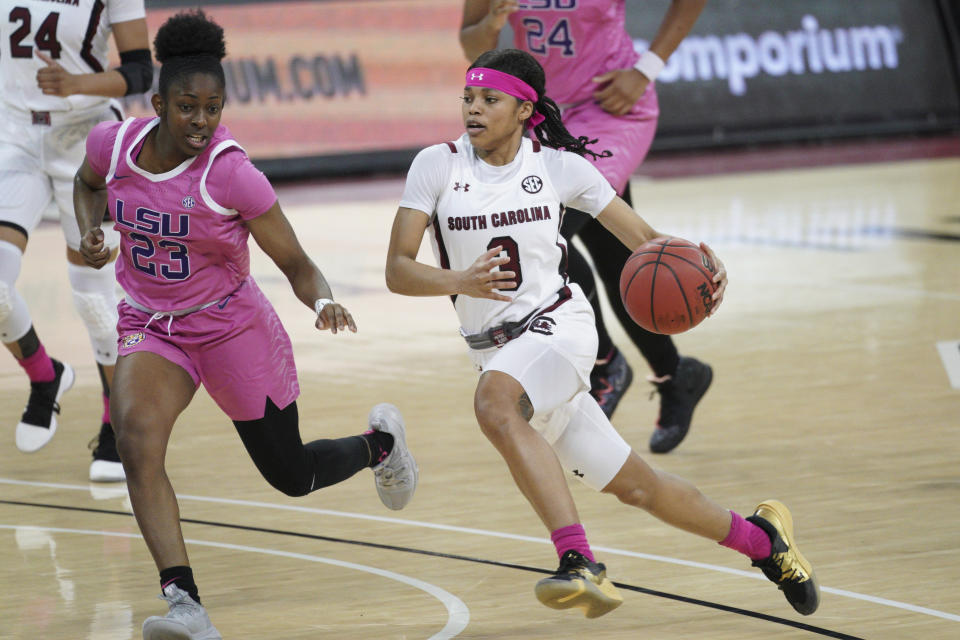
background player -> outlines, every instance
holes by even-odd
[[[405,444],[403,419],[394,405],[376,404],[369,416],[370,431],[360,436],[301,443],[296,399],[300,392],[290,341],[273,308],[249,274],[249,234],[288,278],[297,297],[316,313],[316,328],[357,331],[352,315],[333,298],[323,275],[302,249],[269,184],[220,122],[225,92],[223,30],[200,12],[173,15],[158,31],[155,41],[157,59],[162,62],[158,92],[150,99],[158,117],[97,125],[87,139],[87,156],[76,175],[75,196],[84,259],[99,269],[110,256],[99,223],[107,200],[122,238],[116,275],[128,296],[119,305],[120,346],[112,402],[118,444],[137,521],[156,564],[170,614],[146,619],[142,633],[147,640],[220,637],[201,605],[180,528],[178,503],[163,465],[167,443],[176,418],[186,408],[201,382],[234,424],[254,463],[272,487],[297,497],[348,478],[364,467],[373,467],[377,488],[384,505],[399,510],[413,497],[418,470]]]
[[[548,8],[533,9],[514,0],[465,0],[460,40],[468,60],[472,61],[481,53],[495,48],[502,29],[509,20],[514,33],[514,46],[535,56],[546,71],[548,93],[560,103],[564,124],[574,137],[585,136],[612,154],[589,157],[626,203],[631,203],[629,177],[645,158],[654,137],[659,111],[653,80],[699,16],[707,0],[673,0],[648,51],[638,56],[625,26],[625,0],[568,0],[540,3]],[[712,368],[692,357],[680,357],[670,336],[651,333],[633,323],[619,299],[619,276],[630,252],[592,217],[575,209],[566,210],[562,232],[568,241],[578,234],[588,251],[620,323],[648,362],[654,374],[649,378],[660,395],[660,413],[648,446],[654,453],[667,453],[686,437],[694,409],[712,381]],[[591,391],[606,414],[611,416],[633,376],[624,356],[616,349],[605,327],[592,271],[573,243],[568,242],[570,278],[582,287],[594,309],[599,337],[597,361],[591,376]]]
[[[28,238],[51,200],[56,205],[67,246],[68,275],[75,306],[86,327],[93,349],[102,385],[104,411],[89,473],[93,481],[118,481],[124,479],[110,422],[109,394],[117,353],[116,283],[111,263],[98,271],[86,266],[78,250],[80,241],[72,203],[72,181],[83,157],[83,140],[97,122],[122,120],[119,104],[111,98],[145,92],[151,86],[153,74],[143,0],[79,0],[65,3],[0,1],[0,79],[0,194],[0,339],[30,377],[31,393],[15,435],[19,450],[32,453],[42,447],[55,435],[60,396],[74,383],[74,370],[68,365],[48,356],[35,330],[27,306],[15,287]],[[122,62],[118,69],[107,69],[108,43],[112,32]],[[119,240],[110,223],[104,224],[105,244],[113,252]]]
[[[537,61],[523,51],[508,49],[483,53],[467,71],[461,111],[467,133],[456,141],[421,150],[411,167],[393,227],[385,272],[390,291],[407,295],[451,295],[474,366],[481,372],[473,402],[481,430],[503,457],[517,485],[551,533],[561,563],[556,574],[537,583],[536,597],[553,608],[583,607],[588,617],[603,615],[623,602],[601,565],[595,561],[563,473],[565,468],[591,487],[616,496],[623,502],[646,510],[667,523],[746,553],[781,588],[797,611],[808,615],[818,607],[817,589],[810,567],[795,548],[789,511],[775,500],[762,503],[749,521],[716,505],[683,479],[652,469],[625,443],[587,391],[596,348],[596,332],[590,307],[578,285],[567,283],[562,267],[564,241],[558,229],[561,205],[575,206],[595,217],[630,249],[658,236],[612,189],[600,173],[578,154],[592,153],[563,127],[556,104],[544,95],[544,73]],[[424,235],[429,227],[440,269],[415,260]],[[717,266],[715,303],[720,304],[726,284],[726,270],[709,248],[701,245]],[[539,143],[522,136],[530,124]]]

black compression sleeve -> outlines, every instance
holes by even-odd
[[[136,49],[120,53],[121,65],[116,69],[125,79],[127,86],[126,95],[130,95],[143,93],[151,88],[154,73],[151,56],[149,49]]]

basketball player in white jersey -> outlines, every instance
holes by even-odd
[[[56,431],[60,397],[73,385],[74,373],[71,366],[48,356],[35,330],[29,310],[15,285],[29,238],[51,200],[58,211],[66,242],[67,271],[76,309],[86,327],[102,382],[104,411],[89,473],[92,481],[122,481],[124,477],[110,422],[108,396],[117,354],[117,297],[113,264],[98,271],[86,266],[79,252],[80,238],[73,208],[73,178],[82,161],[86,136],[97,122],[123,119],[117,97],[144,92],[151,87],[153,74],[143,0],[0,0],[0,194],[0,339],[29,376],[32,391],[14,437],[19,450],[32,453],[47,444]],[[111,32],[122,62],[117,69],[108,69],[108,49]],[[106,239],[115,259],[120,237],[105,225]]]
[[[390,291],[407,295],[451,295],[474,366],[481,372],[473,404],[480,428],[504,458],[518,486],[550,532],[560,561],[555,574],[538,582],[534,593],[543,604],[555,608],[581,607],[588,618],[603,615],[623,602],[601,564],[595,561],[564,476],[564,469],[592,487],[649,512],[669,524],[718,542],[748,556],[782,590],[793,607],[802,614],[814,613],[820,598],[810,564],[797,551],[790,512],[779,501],[767,500],[747,519],[715,504],[684,479],[652,469],[621,438],[588,390],[598,342],[591,306],[577,285],[569,283],[564,272],[566,246],[559,229],[563,207],[569,206],[592,215],[631,250],[659,235],[627,205],[583,154],[593,153],[586,138],[573,138],[562,124],[556,103],[544,95],[544,71],[531,55],[513,48],[482,53],[466,73],[462,113],[467,133],[458,140],[426,148],[414,160],[394,223],[385,272]],[[725,268],[709,248],[701,245],[716,266],[714,308],[721,302],[727,282]],[[440,268],[415,261],[428,228]],[[529,126],[538,140],[523,137]]]

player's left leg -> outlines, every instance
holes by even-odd
[[[117,449],[115,436],[110,417],[110,388],[117,359],[117,341],[118,301],[115,265],[120,239],[109,216],[105,216],[102,226],[105,244],[111,251],[111,261],[99,270],[86,265],[79,251],[80,237],[73,205],[73,182],[76,169],[84,159],[86,135],[101,120],[116,120],[118,116],[109,108],[102,113],[84,121],[57,126],[44,134],[44,167],[53,184],[53,199],[59,211],[61,228],[66,242],[67,270],[74,306],[84,325],[92,348],[101,383],[103,411],[97,435],[91,440],[92,460],[89,469],[89,480],[97,482],[118,482],[126,479]]]
[[[591,487],[616,496],[621,502],[643,509],[670,525],[712,540],[748,556],[754,566],[761,568],[767,577],[779,586],[792,606],[800,613],[807,615],[815,611],[819,602],[819,590],[810,564],[800,553],[794,540],[792,517],[785,506],[773,499],[763,502],[751,517],[745,519],[735,512],[724,509],[705,496],[693,485],[680,477],[652,468],[629,448],[596,405],[584,393],[575,400],[566,426],[554,445],[562,465]],[[625,447],[629,453],[618,470],[610,461],[619,459]]]
[[[268,396],[263,417],[252,420],[234,420],[234,424],[248,453],[262,475],[273,487],[287,495],[297,497],[342,482],[366,467],[374,470],[378,493],[383,503],[391,509],[401,509],[409,502],[416,485],[416,465],[406,446],[403,419],[396,407],[382,402],[371,410],[369,418],[371,429],[359,435],[332,439],[321,439],[304,444],[301,439],[297,405],[295,401],[280,410]]]
[[[103,409],[99,431],[91,442],[93,460],[89,469],[89,480],[96,482],[122,482],[125,477],[118,453],[109,410],[111,384],[117,359],[117,308],[118,298],[116,290],[115,262],[111,262],[98,270],[84,265],[78,251],[68,247],[67,252],[68,265],[67,270],[75,308],[85,326],[93,351],[102,389]]]
[[[365,468],[373,468],[376,488],[382,502],[390,509],[402,509],[413,496],[418,481],[416,463],[406,444],[404,423],[399,411],[392,405],[381,403],[369,411],[367,432],[343,438],[317,440],[304,444],[301,438],[296,400],[299,388],[290,340],[272,306],[253,281],[249,278],[234,293],[220,303],[176,321],[184,332],[203,325],[242,328],[226,330],[234,338],[200,346],[195,352],[199,375],[211,396],[233,421],[248,452],[263,477],[273,486],[287,495],[302,496],[321,488],[341,482]]]

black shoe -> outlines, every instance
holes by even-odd
[[[24,452],[35,452],[48,443],[56,432],[57,424],[56,414],[60,412],[59,399],[74,384],[75,374],[70,365],[51,358],[55,374],[53,380],[46,382],[31,382],[31,392],[25,409],[16,430],[15,438],[17,448]]]
[[[94,482],[121,482],[125,480],[125,473],[117,449],[114,431],[110,423],[102,423],[99,433],[88,445],[92,450],[93,459],[89,471],[89,479]]]
[[[800,553],[793,539],[793,526],[792,517],[785,505],[775,500],[767,500],[759,505],[754,514],[746,519],[765,531],[771,540],[772,550],[768,558],[753,561],[752,565],[761,569],[768,579],[776,584],[796,611],[803,615],[809,615],[815,612],[819,605],[819,588],[811,565]]]
[[[650,438],[649,446],[652,453],[667,453],[680,444],[687,434],[695,407],[709,387],[712,380],[712,370],[710,366],[690,357],[680,357],[676,372],[664,382],[653,382],[656,388],[655,393],[660,393],[660,413],[656,427]]]
[[[595,366],[591,373],[590,379],[591,385],[590,395],[594,397],[600,407],[608,418],[612,417],[614,411],[633,380],[633,372],[622,353],[614,347],[615,355],[609,359],[607,363]]]
[[[613,583],[606,577],[604,564],[592,562],[577,551],[569,550],[561,558],[559,567],[553,575],[539,581],[535,587],[535,595],[541,603],[554,609],[581,608],[587,618],[594,618],[604,615],[621,605],[623,600]]]

